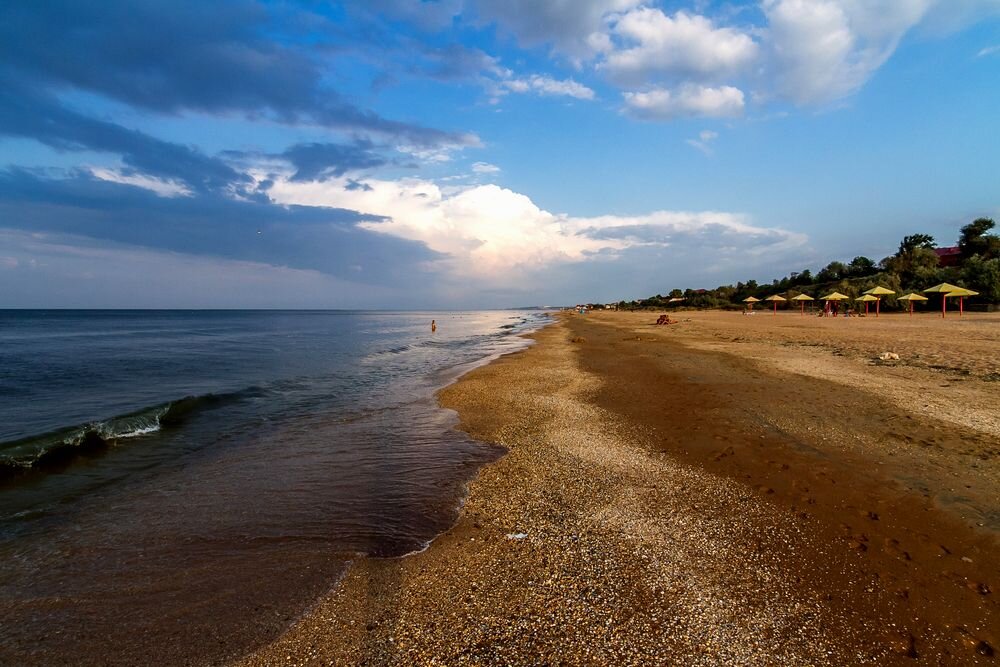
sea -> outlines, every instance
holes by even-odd
[[[502,447],[475,441],[456,429],[457,415],[438,406],[434,394],[467,370],[531,344],[523,335],[544,325],[550,316],[539,311],[413,312],[271,311],[0,311],[0,665],[218,665],[273,639],[334,586],[353,560],[364,557],[396,558],[420,551],[455,522],[469,482],[481,467],[504,455]]]

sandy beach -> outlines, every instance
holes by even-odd
[[[674,326],[653,326],[657,313],[600,312],[585,316],[566,314],[536,335],[537,345],[475,370],[440,393],[441,404],[457,411],[463,431],[509,450],[472,483],[459,522],[422,553],[399,559],[363,559],[280,638],[237,663],[243,665],[425,665],[651,664],[684,665],[993,665],[1000,659],[1000,538],[1000,315],[976,314],[942,320],[931,315],[823,319],[791,313],[678,312]],[[882,352],[898,353],[899,360],[877,361]]]

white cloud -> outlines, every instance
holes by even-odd
[[[472,166],[472,170],[474,173],[481,174],[497,173],[501,171],[500,167],[486,162],[475,162]]]
[[[640,248],[676,248],[686,256],[706,247],[723,248],[738,247],[751,254],[754,247],[777,249],[802,245],[806,240],[801,234],[755,226],[738,214],[719,212],[683,212],[661,211],[639,216],[570,217],[541,209],[528,196],[491,184],[444,190],[432,182],[415,179],[396,181],[368,180],[372,191],[346,191],[335,179],[322,183],[300,183],[278,178],[268,193],[280,203],[342,207],[385,216],[385,220],[359,223],[365,229],[422,243],[446,257],[433,263],[446,282],[484,289],[514,289],[528,287],[533,276],[556,267],[592,261],[613,261],[623,253]]]
[[[451,161],[455,154],[467,148],[482,148],[482,142],[476,134],[467,134],[457,143],[443,143],[432,146],[416,145],[399,145],[395,147],[398,152],[407,154],[420,161],[432,164],[438,164]]]
[[[686,143],[700,151],[710,157],[714,152],[711,146],[711,143],[718,138],[718,133],[711,130],[702,130],[699,134],[698,139],[687,139]]]
[[[770,52],[772,85],[781,96],[800,104],[823,103],[842,98],[857,91],[891,56],[904,34],[921,21],[933,4],[935,0],[764,0],[763,7],[768,23],[766,39]]]
[[[668,120],[680,117],[737,117],[742,115],[745,105],[743,91],[731,86],[712,87],[688,84],[674,90],[656,88],[641,92],[624,92],[626,111],[632,116],[647,120]]]
[[[510,78],[500,81],[494,95],[500,95],[506,92],[523,93],[534,92],[541,95],[556,96],[567,96],[584,100],[593,100],[596,96],[592,89],[571,79],[563,80],[558,80],[551,77],[539,75],[533,75],[526,78]]]
[[[986,47],[982,49],[977,53],[977,57],[984,57],[999,53],[1000,53],[1000,45],[993,45],[995,46]]]
[[[697,79],[701,82],[741,73],[757,58],[758,46],[748,35],[729,27],[717,27],[706,17],[681,11],[671,17],[656,8],[641,7],[623,15],[612,28],[612,33],[624,43],[623,47],[609,53],[599,68],[608,72],[613,78],[629,85],[642,84],[657,80]]]
[[[149,190],[162,197],[191,196],[191,191],[183,184],[176,181],[161,179],[151,176],[137,173],[125,174],[119,170],[100,167],[90,167],[89,171],[95,177],[102,180],[118,183],[131,185]]]

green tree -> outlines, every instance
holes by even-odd
[[[817,273],[816,280],[822,283],[836,281],[844,277],[848,274],[847,266],[841,262],[837,261],[833,261]]]
[[[977,254],[969,258],[964,264],[962,270],[962,279],[969,288],[979,292],[982,299],[992,303],[1000,303],[1000,258],[986,259]]]
[[[910,252],[918,248],[923,248],[932,250],[935,246],[935,241],[932,236],[925,234],[915,234],[904,237],[900,244],[897,256]]]
[[[976,254],[986,258],[997,257],[1000,253],[1000,236],[986,233],[995,227],[995,222],[988,218],[978,218],[971,223],[962,227],[958,244],[963,260],[967,260]]]
[[[934,238],[925,234],[917,234],[904,237],[895,256],[882,260],[882,265],[886,272],[898,276],[901,285],[907,288],[916,288],[921,284],[934,282],[939,272],[938,268],[939,260],[933,249],[934,245]]]
[[[853,259],[848,265],[848,271],[851,276],[860,277],[870,275],[876,272],[876,265],[874,261],[867,257],[859,256]]]

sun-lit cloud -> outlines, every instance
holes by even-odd
[[[612,261],[624,252],[643,247],[656,247],[688,255],[712,248],[742,247],[746,253],[759,246],[777,250],[804,245],[806,236],[784,230],[757,226],[739,214],[723,212],[656,211],[645,215],[580,217],[554,213],[540,208],[526,195],[491,184],[462,187],[447,191],[432,182],[420,179],[370,180],[371,191],[349,192],[334,182],[298,183],[278,178],[267,191],[278,203],[349,208],[376,212],[380,219],[358,223],[359,227],[385,235],[422,243],[441,256],[429,263],[450,279],[464,279],[492,285],[514,284],[532,274],[561,265]]]

